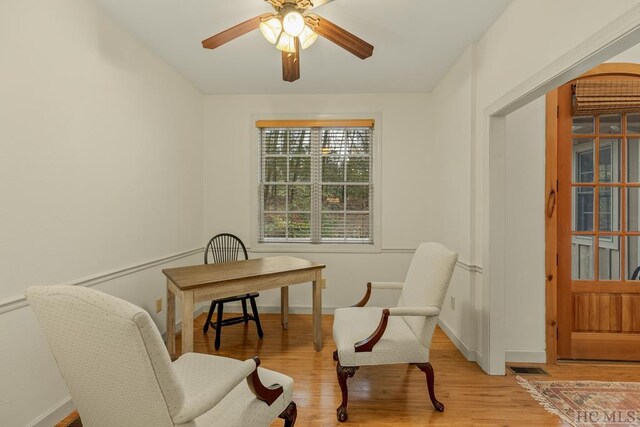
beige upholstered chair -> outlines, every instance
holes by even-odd
[[[334,360],[338,360],[337,369],[338,380],[342,393],[342,403],[337,409],[338,421],[346,421],[348,417],[347,410],[348,397],[347,378],[353,377],[357,369],[362,365],[414,364],[426,374],[429,394],[434,407],[439,411],[444,411],[444,406],[435,398],[433,369],[429,361],[429,350],[432,337],[443,302],[457,259],[457,254],[437,243],[422,243],[415,252],[404,283],[388,282],[371,282],[367,284],[367,291],[363,299],[353,307],[336,309],[333,327],[333,336],[337,349],[333,354]],[[364,307],[370,297],[371,289],[400,289],[401,293],[396,307],[388,308]]]
[[[297,408],[292,400],[293,380],[287,376],[258,367],[259,358],[242,361],[210,355],[188,353],[172,362],[155,325],[147,312],[128,302],[92,289],[76,286],[29,287],[26,294],[46,337],[61,373],[85,426],[267,426],[278,417],[285,418],[285,426],[294,426]],[[271,386],[266,388],[260,380]]]

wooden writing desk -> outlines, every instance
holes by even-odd
[[[281,288],[281,317],[283,329],[287,330],[288,320],[288,285],[312,282],[313,302],[313,340],[316,351],[322,350],[322,324],[321,320],[322,300],[322,270],[325,265],[294,257],[284,256],[277,256],[225,263],[207,264],[167,269],[162,270],[167,278],[167,347],[170,354],[175,357],[175,296],[182,299],[182,353],[193,352],[193,312],[195,303],[274,288]]]

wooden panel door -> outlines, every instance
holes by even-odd
[[[557,354],[559,359],[640,360],[640,266],[640,114],[609,114],[575,117],[571,114],[572,88],[570,83],[558,89],[558,187],[558,312]]]

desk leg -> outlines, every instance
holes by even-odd
[[[185,354],[189,352],[193,352],[193,319],[194,299],[193,292],[189,291],[184,291],[182,301],[182,350],[181,354]]]
[[[167,309],[166,320],[167,342],[167,346],[168,352],[171,358],[175,358],[175,296],[171,289],[170,290],[169,280],[167,280]]]
[[[321,351],[323,346],[322,337],[322,273],[319,268],[316,272],[315,279],[313,282],[313,330],[314,346],[316,351]]]
[[[283,330],[287,330],[288,328],[289,301],[289,290],[288,286],[283,286],[285,287],[281,287],[281,321]]]

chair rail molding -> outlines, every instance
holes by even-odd
[[[201,247],[162,257],[136,264],[126,267],[70,281],[58,284],[62,285],[67,285],[91,287],[122,277],[136,273],[154,267],[165,264],[203,252],[203,248]],[[24,295],[17,295],[0,301],[0,315],[29,305]]]

